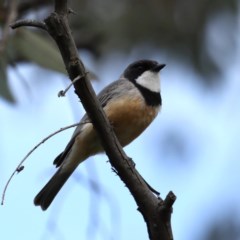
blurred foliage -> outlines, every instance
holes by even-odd
[[[104,0],[100,1],[92,0],[81,0],[83,1],[71,0],[70,5],[75,13],[70,16],[71,25],[78,49],[87,49],[98,59],[111,52],[119,52],[126,53],[138,46],[147,46],[153,49],[165,49],[176,61],[184,61],[193,67],[199,73],[203,74],[208,87],[215,81],[211,76],[221,72],[221,63],[219,66],[219,59],[213,57],[209,48],[206,43],[206,35],[208,23],[217,15],[229,17],[230,21],[227,21],[228,35],[228,39],[234,36],[237,11],[237,0],[184,0],[180,1],[172,0],[151,0],[147,1],[139,0],[132,0],[114,1]],[[28,61],[56,71],[65,72],[61,60],[51,39],[43,32],[38,30],[20,29],[16,31],[6,31],[9,20],[9,16],[15,16],[15,19],[29,18],[44,19],[52,10],[52,1],[38,0],[33,1],[27,0],[18,1],[18,4],[16,8],[11,7],[16,0],[4,1],[0,6],[0,87],[0,95],[9,100],[13,99],[7,87],[6,81],[7,79],[6,70],[7,66],[23,61]],[[234,45],[229,43],[228,46],[224,46],[226,52],[233,51]]]
[[[59,52],[56,48],[53,42],[48,41],[41,35],[33,31],[29,31],[24,29],[20,29],[16,31],[14,37],[9,38],[8,44],[15,47],[8,48],[8,56],[12,59],[16,59],[33,62],[43,67],[66,74],[66,71],[61,57]]]
[[[240,239],[240,227],[238,222],[236,222],[236,216],[233,212],[232,215],[233,216],[228,216],[222,219],[215,221],[214,221],[213,225],[210,225],[208,230],[202,240],[236,240]]]

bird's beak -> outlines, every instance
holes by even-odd
[[[155,66],[152,70],[152,71],[157,72],[158,72],[166,66],[166,64],[159,64]]]

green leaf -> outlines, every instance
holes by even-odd
[[[0,96],[4,98],[6,100],[12,103],[16,102],[11,92],[7,83],[7,76],[6,72],[7,64],[3,56],[1,56],[0,61]]]
[[[60,54],[57,49],[54,45],[50,40],[50,38],[46,38],[43,36],[33,31],[31,31],[24,29],[20,29],[13,38],[12,41],[12,47],[16,49],[23,58],[31,62],[33,62],[45,68],[66,74],[66,71],[61,57]]]

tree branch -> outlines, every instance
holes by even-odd
[[[172,235],[170,218],[171,220],[172,205],[176,198],[171,192],[164,201],[152,193],[144,180],[135,168],[135,166],[131,160],[127,157],[114,133],[114,132],[101,106],[91,85],[83,63],[79,58],[77,49],[72,36],[68,21],[68,16],[69,12],[68,7],[67,0],[55,0],[55,12],[50,15],[45,21],[46,27],[48,32],[54,39],[61,53],[67,71],[72,81],[79,76],[82,76],[80,80],[73,82],[74,88],[86,111],[93,123],[112,166],[121,179],[126,185],[133,196],[138,206],[139,210],[142,214],[147,224],[150,239],[155,240],[169,240],[173,239]]]
[[[80,80],[83,76],[77,76],[76,78],[72,80],[72,81],[69,85],[65,90],[60,90],[58,94],[58,97],[64,97],[67,92],[72,86],[75,82]],[[86,74],[88,73],[87,71]]]
[[[44,30],[47,30],[46,24],[44,22],[35,20],[29,20],[25,19],[27,20],[19,20],[11,24],[10,25],[11,28],[14,29],[25,26],[34,27],[40,28]]]
[[[2,195],[1,201],[1,205],[4,205],[5,195],[9,185],[12,179],[15,174],[21,172],[24,168],[23,164],[27,159],[40,145],[44,143],[52,137],[57,134],[63,131],[73,127],[79,126],[79,123],[75,123],[77,124],[74,124],[61,128],[58,130],[52,133],[46,137],[27,153],[27,154],[20,162],[9,178],[6,184],[5,185]]]

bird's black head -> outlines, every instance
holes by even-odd
[[[134,81],[145,72],[148,71],[154,72],[158,73],[161,69],[165,67],[165,64],[160,64],[156,61],[148,60],[141,60],[134,62],[128,66],[125,70],[123,74],[124,77],[131,81]]]
[[[147,105],[153,106],[157,106],[161,105],[160,84],[159,71],[166,66],[164,65],[166,64],[159,64],[158,62],[150,60],[141,60],[133,63],[129,65],[126,69],[123,74],[123,77],[132,82],[138,89],[141,93],[144,98]]]

